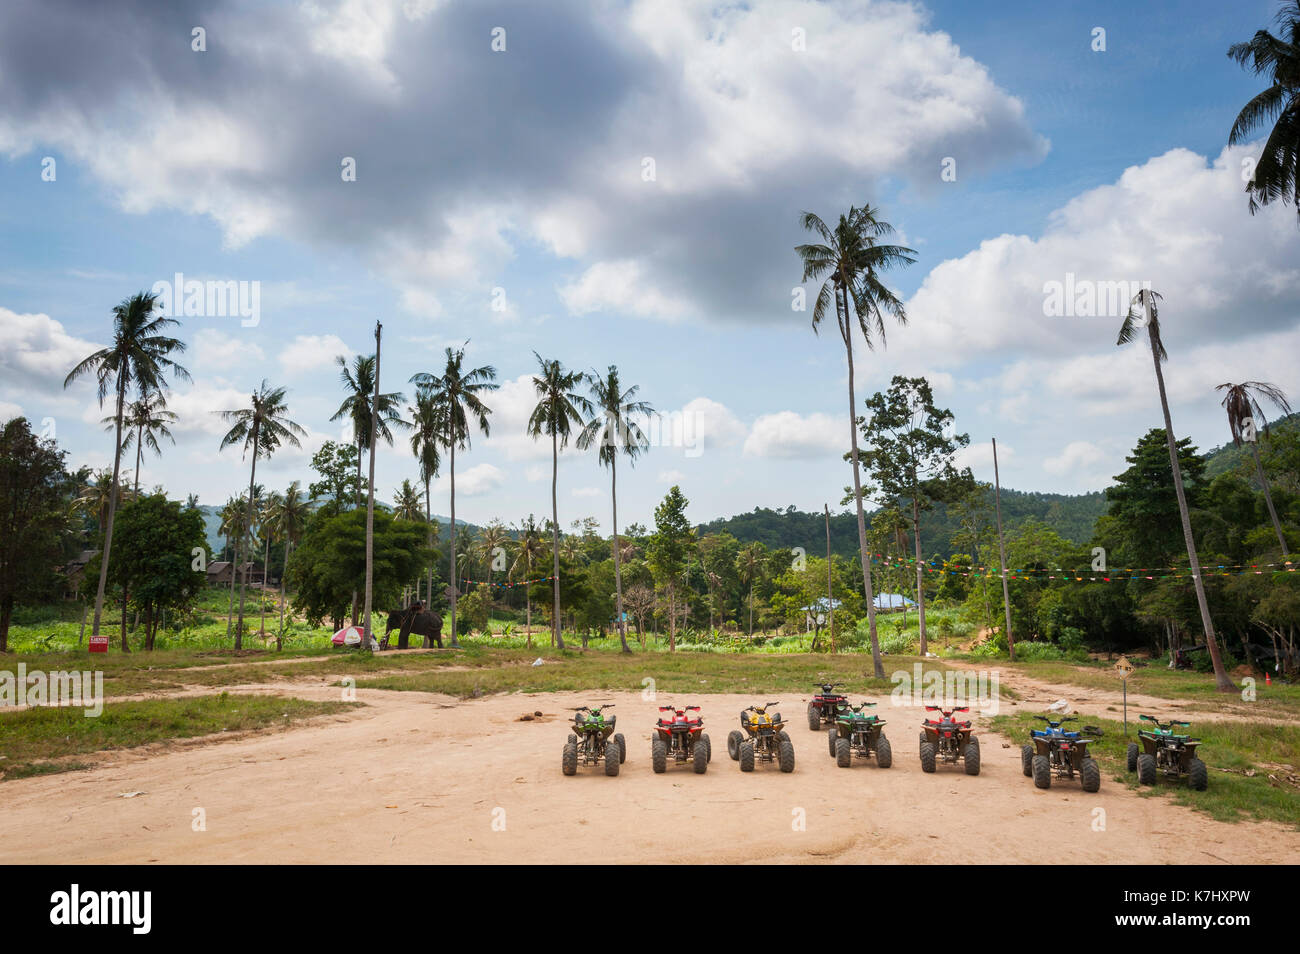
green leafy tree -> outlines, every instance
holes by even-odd
[[[347,501],[354,500],[360,495],[359,473],[360,457],[356,446],[327,440],[313,456],[310,467],[321,477],[308,486],[308,495],[312,501],[326,501],[321,505],[332,513],[342,512]]]
[[[677,590],[695,543],[692,528],[686,516],[687,498],[675,484],[655,510],[655,531],[649,539],[648,552],[649,563],[656,582],[668,596],[670,651],[675,651],[677,614]]]

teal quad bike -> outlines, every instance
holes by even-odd
[[[878,768],[889,768],[892,764],[892,748],[882,729],[888,723],[877,715],[866,710],[875,707],[876,703],[866,702],[853,706],[846,702],[836,714],[834,723],[827,731],[829,752],[840,768],[852,767],[854,757],[868,759],[874,757]]]
[[[603,710],[613,708],[613,703],[596,706],[575,708],[571,732],[563,748],[562,767],[563,774],[567,776],[575,775],[579,764],[592,765],[603,762],[605,775],[610,777],[619,775],[619,768],[626,757],[626,746],[624,736],[615,732],[616,716],[605,716]]]
[[[1040,730],[1031,730],[1031,742],[1022,746],[1022,767],[1024,776],[1032,778],[1038,789],[1049,789],[1053,778],[1071,780],[1079,778],[1083,792],[1094,793],[1100,789],[1101,777],[1099,764],[1089,755],[1088,746],[1094,739],[1082,737],[1082,733],[1063,729],[1065,723],[1076,721],[1074,717],[1055,719],[1041,715],[1033,717],[1046,723],[1047,727]]]
[[[1144,785],[1154,785],[1161,774],[1170,779],[1187,778],[1190,787],[1197,791],[1205,791],[1208,786],[1208,769],[1205,762],[1198,757],[1199,739],[1175,733],[1174,728],[1187,728],[1190,724],[1185,721],[1171,721],[1163,723],[1151,716],[1141,715],[1140,720],[1151,723],[1155,728],[1138,729],[1141,751],[1138,743],[1129,743],[1127,750],[1127,770],[1137,772],[1139,782]]]

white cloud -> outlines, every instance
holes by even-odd
[[[469,497],[482,496],[500,488],[506,482],[506,474],[496,466],[489,463],[480,463],[456,474],[456,490],[458,499],[462,496]],[[448,478],[444,476],[438,479],[435,486],[437,493],[449,493],[450,487]]]
[[[65,377],[75,365],[102,346],[96,343],[70,335],[61,323],[44,314],[22,314],[0,307],[0,382],[6,389],[25,392],[62,393]],[[94,378],[85,377],[80,387],[94,391]]]
[[[1069,442],[1058,455],[1043,460],[1043,467],[1048,473],[1059,476],[1073,470],[1086,469],[1090,470],[1107,459],[1108,454],[1091,441],[1078,440]]]
[[[191,349],[195,367],[207,370],[217,370],[224,371],[251,364],[257,364],[265,360],[265,351],[254,342],[207,328],[197,330],[192,339]]]
[[[299,335],[279,351],[280,364],[287,374],[298,374],[332,368],[337,356],[351,357],[353,352],[337,335],[326,334],[322,335]]]
[[[641,316],[672,319],[685,317],[691,310],[691,303],[674,295],[645,275],[643,267],[637,261],[627,259],[613,262],[599,262],[591,266],[575,281],[556,289],[559,295],[572,314],[579,315],[605,310]]]
[[[669,484],[679,484],[685,480],[686,476],[682,471],[675,469],[662,470],[658,475],[657,480],[662,483]]]
[[[843,453],[848,449],[847,416],[842,420],[823,413],[803,415],[789,410],[759,416],[744,443],[743,453],[750,456],[789,459],[827,458]]]

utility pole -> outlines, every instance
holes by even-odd
[[[375,330],[376,351],[375,356],[375,379],[370,411],[369,484],[368,488],[365,557],[364,631],[367,648],[372,638],[371,624],[373,584],[374,491],[378,408],[380,388],[380,352],[382,325],[377,320]]]

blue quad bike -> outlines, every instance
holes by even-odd
[[[1063,729],[1064,723],[1075,721],[1072,716],[1054,720],[1046,716],[1035,716],[1047,724],[1047,728],[1031,730],[1031,742],[1022,746],[1022,767],[1025,777],[1032,777],[1037,788],[1049,789],[1053,778],[1073,780],[1078,775],[1083,792],[1096,793],[1100,789],[1101,775],[1098,763],[1088,755],[1088,745],[1094,740],[1082,737],[1080,732]]]

